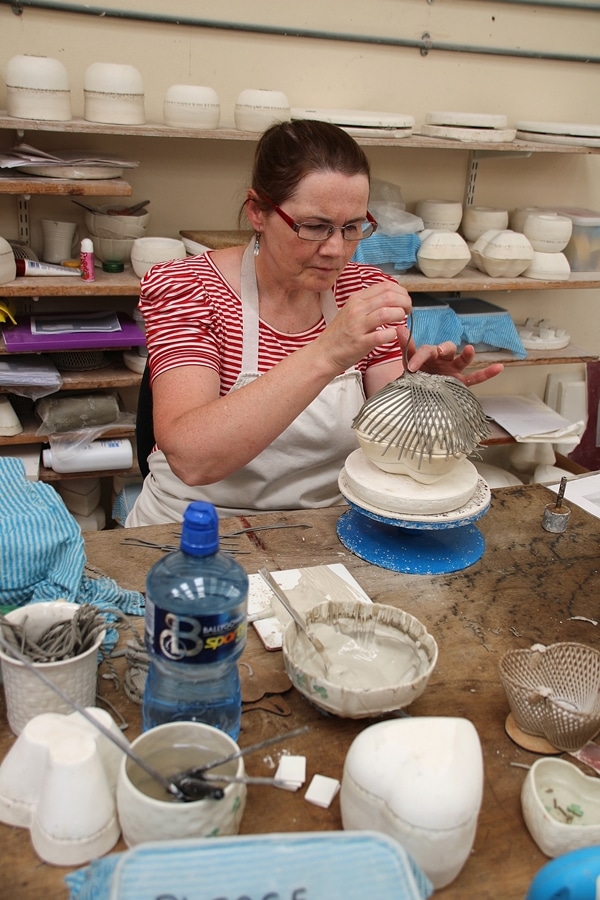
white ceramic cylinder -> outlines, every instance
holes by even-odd
[[[463,211],[462,204],[459,202],[446,200],[432,199],[426,199],[416,202],[415,214],[423,220],[425,228],[437,231],[453,232],[457,230],[461,222]]]
[[[508,210],[486,207],[466,206],[463,212],[460,228],[463,235],[467,241],[474,241],[486,231],[493,229],[501,230],[507,229],[509,216]]]
[[[234,118],[236,129],[253,132],[262,132],[276,122],[289,121],[291,116],[290,103],[284,92],[260,89],[245,89],[238,96],[234,110]]]
[[[169,87],[166,93],[163,105],[163,115],[165,123],[174,127],[194,128],[200,130],[209,130],[216,129],[219,124],[221,111],[217,92],[211,87],[181,84],[176,84]]]
[[[112,124],[144,124],[145,120],[143,79],[138,70],[129,65],[95,62],[87,68],[84,78],[84,118],[88,121]]]
[[[571,218],[553,213],[536,212],[528,215],[525,219],[523,226],[523,232],[530,242],[535,252],[554,253],[563,251],[567,245],[572,234],[573,224]]]
[[[9,725],[14,734],[19,734],[30,719],[44,712],[70,713],[73,708],[21,663],[0,650],[0,663],[6,700],[6,708]],[[90,649],[77,656],[57,662],[33,664],[81,706],[94,706],[96,698],[98,659],[98,649],[105,636],[104,630]],[[28,604],[6,614],[6,619],[20,625],[27,617],[27,629],[34,641],[55,623],[68,620],[76,614],[78,605],[61,600]]]
[[[42,255],[45,262],[59,264],[72,257],[78,242],[78,228],[77,223],[73,222],[45,219],[41,220],[43,242],[43,248]]]
[[[19,118],[59,121],[68,121],[72,119],[69,78],[67,68],[57,59],[43,56],[29,55],[19,55],[11,58],[6,67],[7,115]]]

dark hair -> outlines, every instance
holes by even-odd
[[[260,199],[264,194],[279,206],[294,194],[299,184],[306,175],[316,172],[330,171],[350,175],[365,174],[370,180],[370,167],[367,157],[359,145],[342,129],[335,125],[320,121],[304,119],[273,124],[262,135],[256,148],[252,176],[252,187]]]

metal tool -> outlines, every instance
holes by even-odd
[[[324,645],[317,636],[312,633],[301,615],[294,609],[285,593],[266,568],[260,568],[259,574],[270,588],[297,625],[311,643],[322,658],[326,673],[331,662],[328,656]]]
[[[198,798],[189,794],[172,779],[167,778],[152,767],[129,746],[128,742],[122,740],[76,701],[65,692],[25,656],[0,635],[0,645],[6,654],[15,659],[23,665],[49,688],[62,698],[64,702],[89,722],[147,773],[154,780],[162,786],[164,790],[178,800],[186,802]],[[209,795],[217,799],[223,798],[224,792],[216,786],[207,785]]]

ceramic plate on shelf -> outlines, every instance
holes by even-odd
[[[517,131],[517,138],[521,140],[535,142],[576,146],[600,147],[600,137],[586,137],[538,132],[530,132],[519,129]]]
[[[514,140],[516,133],[516,129],[482,128],[449,126],[445,126],[430,124],[423,124],[420,129],[419,133],[425,136],[432,137],[450,139],[467,142],[470,141],[489,142],[493,143],[508,142]]]
[[[519,131],[547,134],[582,137],[600,138],[600,125],[558,122],[528,121],[520,121],[515,124]]]
[[[24,166],[14,167],[25,174],[46,177],[79,180],[99,180],[112,179],[121,177],[124,169],[112,166],[58,165],[35,166]]]
[[[348,128],[373,129],[396,130],[404,131],[414,127],[414,117],[404,114],[392,112],[384,112],[361,110],[339,109],[301,108],[291,108],[291,119],[306,119],[324,121]]]
[[[442,126],[447,126],[471,128],[506,129],[508,124],[506,115],[469,113],[445,111],[431,111],[426,114],[424,121],[427,124]]]

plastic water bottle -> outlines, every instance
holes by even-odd
[[[171,721],[190,720],[205,723],[222,730],[236,740],[239,733],[241,716],[241,691],[238,662],[246,641],[248,578],[242,567],[229,555],[219,550],[218,518],[214,505],[201,501],[189,503],[184,515],[180,549],[165,556],[149,570],[146,583],[145,641],[150,660],[143,700],[143,730]]]

